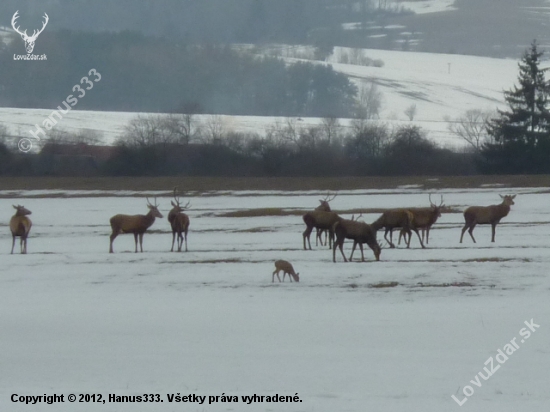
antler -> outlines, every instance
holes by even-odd
[[[16,32],[22,36],[27,36],[26,29],[24,33],[19,30],[19,26],[16,27],[16,21],[19,17],[18,13],[19,13],[18,9],[14,15],[13,15],[11,23],[13,28]]]
[[[334,198],[338,195],[336,194],[332,197],[330,197],[330,192],[327,192],[327,194],[324,199],[320,200],[322,202],[327,202],[327,203],[333,200],[334,200]]]
[[[433,207],[440,208],[442,207],[444,202],[443,197],[441,194],[440,200],[441,200],[439,205],[434,204],[431,200],[431,194],[429,194],[429,200],[432,208]]]
[[[147,203],[148,206],[158,208],[157,200],[156,196],[154,199],[155,203],[154,205],[150,202],[148,197],[146,197]]]
[[[180,197],[178,196],[176,196],[177,187],[175,187],[174,190],[174,199],[176,202],[176,206],[181,208],[183,210],[188,208],[190,204],[190,202],[189,200],[185,206],[181,206],[180,203]]]
[[[29,37],[32,39],[36,39],[40,33],[44,30],[46,26],[49,21],[49,17],[45,12],[44,15],[45,20],[41,29],[37,31],[38,30],[34,30],[32,36]]]

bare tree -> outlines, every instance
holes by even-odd
[[[487,133],[486,125],[489,119],[493,116],[492,112],[480,110],[481,109],[473,109],[465,112],[463,116],[453,120],[448,120],[448,127],[451,132],[465,141],[477,152],[478,152],[482,149],[483,145],[491,140],[491,136]]]
[[[183,144],[187,145],[192,141],[200,139],[201,131],[200,123],[195,118],[195,114],[170,114],[162,119],[162,125],[168,132],[175,143]]]
[[[373,82],[371,82],[367,85],[362,85],[359,91],[358,116],[360,118],[368,119],[379,118],[379,112],[381,108],[382,104],[382,93],[378,90],[378,86]]]
[[[226,133],[225,128],[222,117],[219,115],[213,115],[206,121],[205,128],[205,132],[206,136],[205,137],[208,142],[212,144],[222,144],[222,139]]]
[[[404,114],[408,117],[410,121],[413,121],[417,113],[417,109],[416,104],[411,104],[404,112]]]
[[[339,138],[341,127],[338,118],[332,116],[328,117],[322,118],[321,127],[325,139],[329,145],[333,142]]]

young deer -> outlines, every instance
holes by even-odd
[[[314,228],[322,230],[327,230],[329,234],[329,247],[332,247],[333,235],[332,229],[335,222],[341,219],[335,212],[330,212],[320,211],[314,210],[316,211],[308,212],[303,215],[303,220],[306,225],[306,229],[303,233],[303,244],[304,250],[307,250],[306,243],[306,238],[310,251],[311,249],[310,236]]]
[[[343,244],[346,239],[352,239],[354,242],[349,261],[352,261],[353,254],[358,243],[361,251],[361,261],[364,262],[363,243],[366,243],[372,250],[377,261],[380,261],[381,248],[376,239],[376,232],[367,224],[365,222],[354,220],[341,219],[341,220],[335,223],[333,228],[336,238],[333,247],[333,262],[335,262],[336,250],[339,246],[344,261],[347,262],[346,258],[343,252]]]
[[[9,224],[13,239],[12,244],[11,254],[13,254],[14,247],[17,235],[20,237],[20,254],[27,254],[27,238],[31,228],[32,224],[31,220],[26,216],[31,214],[31,212],[23,206],[19,205],[18,206],[12,205],[16,210],[15,215],[11,219]]]
[[[422,247],[425,248],[417,228],[413,226],[414,214],[406,209],[392,209],[384,212],[376,221],[371,224],[372,229],[376,232],[381,228],[385,228],[385,232],[384,237],[390,246],[390,248],[396,248],[392,241],[393,229],[398,228],[402,228],[409,236],[409,241],[406,247],[410,247],[411,230],[416,233]],[[390,235],[390,239],[388,241],[387,235],[389,231]]]
[[[439,205],[434,204],[431,200],[431,194],[429,197],[430,204],[430,208],[412,208],[408,209],[413,215],[413,219],[412,226],[422,230],[422,240],[429,244],[429,232],[432,226],[441,215],[441,211],[444,206],[443,202],[443,198],[441,195],[441,201]],[[399,236],[398,244],[399,246],[402,236],[406,236],[406,231],[402,229]],[[410,237],[412,233],[409,233],[409,239],[408,243],[410,243]]]
[[[275,270],[272,275],[272,282],[273,284],[275,275],[276,275],[280,283],[281,281],[279,276],[279,272],[283,270],[283,283],[287,273],[291,283],[293,278],[295,282],[299,282],[299,273],[296,273],[291,263],[287,261],[283,260],[276,260],[275,263]]]
[[[168,220],[170,223],[172,231],[172,246],[171,250],[173,253],[174,247],[174,243],[177,233],[177,244],[178,252],[181,252],[184,239],[185,241],[185,251],[188,252],[187,243],[187,239],[190,220],[187,214],[183,213],[189,206],[190,201],[184,206],[180,206],[180,197],[175,196],[177,188],[174,188],[174,201],[170,201],[173,207],[168,215]]]
[[[464,212],[465,224],[462,230],[460,241],[462,243],[464,233],[467,229],[474,243],[477,243],[473,235],[473,230],[477,224],[491,224],[492,228],[492,238],[491,242],[495,242],[495,234],[496,226],[502,218],[508,215],[511,205],[515,204],[513,200],[517,195],[504,195],[506,196],[499,195],[503,200],[501,204],[484,207],[478,206],[474,206],[467,208]]]
[[[319,211],[332,212],[329,202],[333,200],[334,200],[337,195],[336,193],[334,196],[330,197],[330,193],[327,193],[327,197],[326,195],[324,199],[319,199],[320,205],[314,210]],[[318,244],[318,242],[323,246],[322,234],[325,233],[325,245],[327,241],[327,235],[328,231],[326,230],[317,228],[316,233],[316,247]]]
[[[109,253],[113,253],[113,242],[118,235],[122,233],[133,233],[135,241],[135,253],[138,253],[138,236],[141,252],[143,252],[142,241],[143,243],[143,236],[145,232],[154,222],[156,218],[163,218],[163,215],[159,212],[155,197],[155,205],[151,204],[147,197],[147,207],[149,208],[149,212],[145,215],[129,215],[117,214],[110,219],[110,224],[112,229],[112,233],[110,236],[110,248]]]

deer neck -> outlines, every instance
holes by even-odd
[[[154,216],[152,211],[150,211],[145,215],[145,219],[146,227],[150,227],[154,222],[155,220],[155,216]]]

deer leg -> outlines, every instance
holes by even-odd
[[[114,232],[110,235],[110,248],[109,253],[114,253],[113,250],[113,242],[118,235],[118,233]]]
[[[16,236],[14,235],[11,237],[13,238],[12,245],[11,254],[13,254],[14,247],[16,239]]]
[[[25,236],[23,237],[21,237],[22,249],[22,254],[27,254],[27,237]]]
[[[475,224],[471,226],[468,231],[474,243],[476,243],[476,241],[473,235],[473,231],[475,227]]]
[[[364,256],[363,244],[361,243],[359,243],[360,248],[361,252],[361,261],[363,262],[365,261]]]
[[[343,249],[343,245],[344,239],[338,239],[338,238],[334,241],[333,248],[333,262],[335,262],[335,258],[336,250],[339,246],[340,251],[345,262],[347,262],[347,260],[344,254]]]
[[[429,244],[429,235],[430,227],[425,228],[427,229],[423,229],[422,234],[423,234],[422,238],[424,241],[424,233],[426,234],[426,238],[425,243],[428,244]]]
[[[142,246],[144,233],[140,233],[139,236],[140,249],[143,254],[143,248]]]
[[[176,232],[172,231],[172,241],[171,252],[173,252],[174,246],[175,237],[175,233]]]
[[[418,231],[419,230],[415,228],[413,229],[412,229],[417,235],[422,248],[426,248],[425,247],[422,240],[420,235]],[[412,233],[410,233],[410,237],[409,239],[411,239],[412,237]],[[410,244],[410,240],[409,240],[409,244]]]
[[[313,227],[308,226],[304,232],[303,233],[303,242],[304,250],[307,250],[306,243],[306,238],[309,245],[309,250],[311,250],[310,235],[313,229]]]
[[[386,229],[384,234],[384,238],[388,243],[390,246],[390,248],[395,248],[395,246],[392,242],[392,241],[387,238],[387,235],[389,231],[391,234],[390,229]]]
[[[185,249],[186,253],[188,251],[187,242],[187,237],[188,233],[186,228],[185,233]]]
[[[491,242],[495,242],[495,235],[496,227],[496,223],[492,224],[492,238]]]
[[[138,253],[138,234],[136,233],[134,233],[135,245],[135,253]]]
[[[354,252],[357,244],[357,242],[355,239],[352,247],[352,249],[349,260],[351,263],[353,256]]]
[[[318,242],[321,242],[321,246],[323,246],[322,239],[320,237],[321,232],[320,231],[318,227],[316,230],[316,243],[315,241],[316,246],[318,246]]]
[[[462,243],[464,234],[468,228],[468,224],[465,224],[463,228],[462,229],[460,240],[460,243]]]

